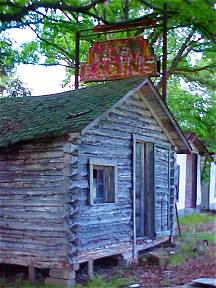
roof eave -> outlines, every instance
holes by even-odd
[[[173,141],[175,143],[173,143],[176,148],[176,153],[181,154],[190,154],[192,151],[192,149],[189,143],[184,135],[182,131],[171,112],[167,106],[162,99],[162,98],[159,92],[155,87],[151,80],[148,77],[146,83],[148,83],[152,90],[155,97],[163,110],[167,116],[170,122],[173,126],[179,138]],[[181,145],[180,145],[175,142],[180,141],[181,143]]]

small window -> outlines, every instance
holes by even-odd
[[[105,165],[103,161],[95,160],[94,163],[92,159],[91,158],[90,165],[90,203],[92,204],[111,203],[115,203],[116,201],[116,187],[117,183],[116,179],[117,169],[116,165]],[[98,163],[101,162],[101,164]]]

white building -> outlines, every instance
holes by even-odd
[[[212,156],[214,159],[214,160],[211,164],[209,178],[209,182],[207,183],[203,183],[202,188],[202,196],[201,207],[207,209],[216,209],[216,155]]]
[[[202,158],[207,157],[205,156],[212,158],[204,144],[201,142],[193,132],[186,132],[185,135],[192,148],[192,154],[178,154],[177,157],[178,172],[177,179],[177,193],[176,197],[177,199],[177,208],[179,211],[184,213],[192,211],[197,208],[208,207],[208,202],[210,201],[215,203],[215,193],[212,192],[215,187],[215,170],[215,166],[213,161],[212,166],[210,178],[210,185],[202,185],[201,176],[201,164]]]

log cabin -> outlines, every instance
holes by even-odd
[[[75,273],[81,263],[88,263],[89,274],[93,273],[93,260],[118,254],[127,264],[136,260],[140,251],[158,244],[172,237],[175,223],[174,205],[175,201],[175,181],[176,153],[190,153],[191,147],[150,79],[141,77],[134,77],[129,79],[115,81],[52,95],[16,98],[4,98],[0,100],[0,202],[1,206],[0,245],[0,263],[20,265],[27,266],[33,278],[35,268],[49,269],[49,276],[45,282],[66,285],[73,285],[75,278]]]

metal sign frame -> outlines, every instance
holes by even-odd
[[[156,26],[156,20],[147,18],[140,21],[132,21],[131,23],[127,24],[107,25],[96,26],[96,27],[89,29],[85,29],[77,31],[75,35],[75,89],[79,89],[79,77],[80,57],[80,39],[84,37],[91,36],[98,36],[102,34],[104,35],[122,32],[137,31],[141,30],[142,32],[148,25],[148,28],[152,28]],[[163,51],[162,60],[163,58],[162,65],[162,97],[165,103],[166,102],[167,70],[167,3],[164,4],[164,11],[162,23],[163,25]],[[92,32],[94,33],[89,33],[81,35],[86,32]]]

